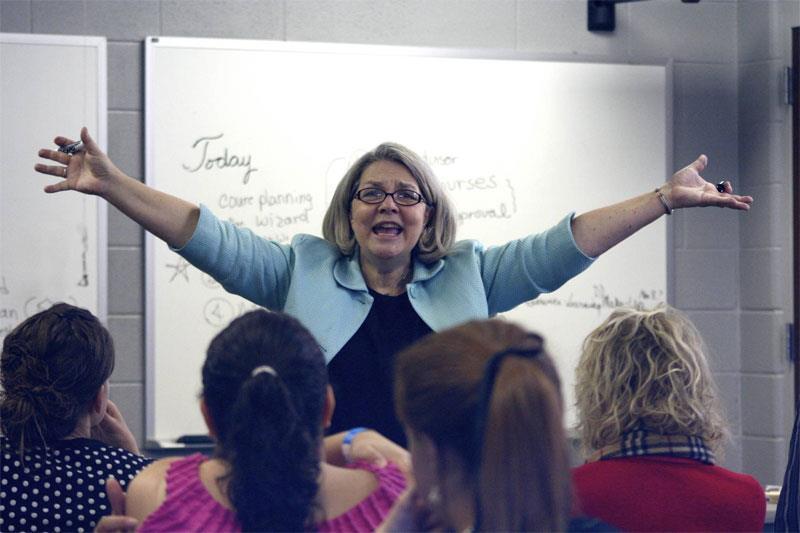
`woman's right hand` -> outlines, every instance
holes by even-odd
[[[46,186],[44,191],[50,193],[73,190],[102,197],[130,218],[174,248],[179,248],[185,245],[193,234],[199,218],[200,210],[197,205],[154,189],[120,171],[90,136],[85,126],[81,131],[82,148],[72,155],[56,150],[40,149],[39,156],[59,164],[56,165],[36,164],[35,171],[62,178],[60,182]],[[60,136],[53,141],[61,147],[71,143],[71,139]]]
[[[58,165],[35,164],[35,170],[41,173],[56,176],[64,180],[47,186],[43,189],[48,193],[53,193],[68,190],[73,190],[103,197],[109,189],[110,183],[115,177],[124,175],[90,136],[86,127],[81,129],[81,139],[83,146],[80,150],[71,155],[57,150],[45,149],[39,150],[38,155],[43,158],[58,163]],[[60,147],[72,143],[71,139],[61,136],[54,138],[54,143]]]
[[[128,427],[120,410],[111,400],[108,400],[105,416],[99,423],[91,428],[91,437],[108,445],[124,449],[134,454],[141,455],[135,438]]]

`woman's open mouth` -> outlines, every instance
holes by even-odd
[[[380,223],[373,226],[372,230],[376,235],[380,235],[395,236],[400,234],[403,230],[401,226],[395,223],[385,222],[387,223]]]

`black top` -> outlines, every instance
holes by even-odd
[[[83,438],[62,440],[43,446],[30,447],[20,456],[16,446],[12,445],[5,436],[0,436],[0,452],[2,456],[0,478],[0,531],[6,532],[77,531],[93,531],[100,518],[111,512],[105,490],[105,479],[112,474],[125,489],[138,472],[152,461],[119,448],[108,446],[96,440]]]
[[[610,533],[619,531],[618,529],[598,519],[589,517],[571,517],[568,523],[567,530],[569,533],[588,532],[606,532]]]
[[[788,461],[781,492],[775,515],[774,531],[778,532],[791,531],[800,531],[800,405],[796,414],[793,432],[791,437]]]
[[[406,448],[406,438],[403,430],[395,415],[393,401],[393,376],[395,355],[409,345],[432,331],[415,312],[406,293],[396,296],[386,296],[370,290],[374,301],[367,318],[356,333],[335,356],[328,366],[329,376],[336,398],[336,405],[330,432],[335,433],[361,426],[375,430]]]

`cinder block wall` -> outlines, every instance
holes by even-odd
[[[739,262],[742,282],[740,290],[742,436],[742,467],[763,481],[780,480],[785,467],[788,442],[787,429],[794,411],[792,369],[786,355],[785,325],[792,320],[791,281],[792,246],[791,211],[791,108],[785,104],[784,68],[791,64],[791,26],[800,26],[800,1],[783,2],[748,0],[739,2],[738,77],[739,173],[744,187],[760,200],[751,212],[748,223],[741,225]]]
[[[676,0],[655,0],[617,5],[617,31],[604,35],[586,31],[586,0],[0,0],[0,32],[102,35],[108,39],[109,154],[129,175],[143,177],[143,39],[149,35],[339,42],[512,50],[605,60],[639,62],[665,57],[674,61],[673,158],[676,167],[689,163],[702,151],[711,158],[708,176],[732,178],[739,190],[758,196],[758,204],[748,216],[711,209],[676,213],[671,220],[674,230],[671,278],[675,305],[687,311],[703,332],[713,354],[713,364],[734,430],[725,461],[727,467],[754,473],[762,483],[778,482],[784,465],[791,392],[788,364],[782,359],[783,323],[790,319],[789,141],[789,109],[780,102],[778,71],[789,62],[788,27],[800,24],[797,0],[703,0],[698,4],[684,4]],[[109,209],[109,325],[117,343],[119,355],[111,391],[137,436],[144,437],[143,234],[113,208]]]

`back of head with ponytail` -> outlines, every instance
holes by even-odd
[[[203,397],[214,425],[218,441],[217,454],[230,465],[230,473],[223,479],[226,493],[244,530],[298,531],[310,528],[318,486],[323,409],[327,383],[327,373],[323,356],[314,338],[297,320],[285,314],[256,310],[236,319],[211,341],[202,373]],[[265,364],[275,371],[252,371]]]
[[[0,360],[0,422],[4,436],[21,449],[64,438],[72,433],[81,417],[87,414],[101,387],[112,373],[114,365],[114,351],[112,339],[106,328],[89,311],[64,303],[59,303],[26,319],[4,338]]]
[[[443,332],[430,335],[398,355],[395,382],[395,400],[399,418],[411,429],[430,438],[440,452],[454,453],[467,470],[466,474],[480,515],[480,523],[474,525],[481,530],[564,530],[570,508],[570,484],[567,448],[563,426],[559,379],[552,361],[544,351],[542,338],[510,323],[498,320],[474,321]],[[494,355],[504,351],[511,352],[499,360],[482,423],[482,386],[488,363]]]

